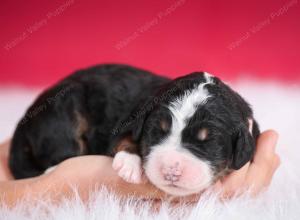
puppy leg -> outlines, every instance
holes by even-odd
[[[142,182],[142,170],[141,159],[138,155],[129,153],[125,151],[119,151],[115,156],[113,162],[113,168],[117,171],[119,176],[123,178],[126,182],[133,183],[137,184]]]
[[[124,138],[117,146],[115,149],[115,154],[116,152],[113,162],[113,169],[115,169],[118,173],[118,175],[128,182],[137,184],[142,182],[142,162],[140,157],[136,152],[136,145],[133,144],[130,138]]]
[[[71,157],[87,154],[87,145],[84,137],[89,127],[85,105],[84,87],[80,83],[64,82],[53,87],[41,94],[31,107],[27,111],[27,112],[16,128],[12,141],[9,158],[9,166],[15,178],[17,179],[36,176],[43,174],[47,168],[51,167]]]

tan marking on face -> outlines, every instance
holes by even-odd
[[[248,125],[250,134],[252,135],[253,127],[253,119],[248,119]]]
[[[197,138],[202,141],[206,139],[208,135],[208,129],[206,128],[201,128],[198,133]]]
[[[170,124],[165,120],[161,120],[160,122],[160,126],[163,131],[166,132],[170,129]]]

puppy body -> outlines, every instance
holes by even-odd
[[[159,188],[173,195],[186,195],[198,192],[206,188],[222,176],[234,169],[238,169],[252,159],[259,130],[249,105],[235,92],[217,78],[205,73],[194,73],[172,80],[149,73],[145,71],[122,65],[104,65],[77,72],[63,80],[57,85],[44,92],[29,109],[23,119],[18,125],[13,139],[11,151],[10,166],[15,177],[20,178],[33,176],[41,174],[48,168],[67,158],[84,154],[98,154],[114,156],[113,166],[125,180],[136,183],[140,182],[143,170],[150,181]],[[55,101],[45,107],[40,107],[51,98]],[[64,95],[58,95],[63,88],[67,91]],[[35,116],[31,118],[33,112],[38,112]]]
[[[169,79],[155,75],[149,72],[123,65],[101,65],[84,70],[78,71],[61,81],[41,94],[29,109],[18,124],[13,137],[10,153],[9,165],[15,178],[21,178],[30,177],[42,174],[46,169],[57,164],[63,160],[72,157],[85,154],[89,154],[114,155],[110,143],[115,135],[113,130],[116,125],[127,116],[145,99],[154,94],[158,87],[169,81]]]

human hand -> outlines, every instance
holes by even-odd
[[[213,190],[220,192],[220,199],[228,199],[241,194],[246,191],[249,191],[252,196],[255,196],[262,191],[268,187],[271,182],[273,176],[280,164],[280,157],[276,154],[275,149],[277,143],[278,135],[274,130],[268,130],[260,134],[257,142],[257,146],[253,161],[249,162],[240,169],[231,173],[223,179],[219,181],[213,186]]]
[[[59,164],[52,172],[44,175],[45,181],[54,184],[55,187],[60,188],[58,191],[64,191],[64,194],[70,193],[74,189],[71,187],[75,186],[83,199],[87,198],[91,190],[96,190],[104,186],[117,195],[123,197],[130,196],[145,199],[163,199],[166,194],[154,186],[149,182],[145,182],[141,184],[135,184],[129,183],[123,180],[112,167],[112,162],[113,158],[105,156],[95,155],[90,155],[86,156],[81,156],[68,159]]]
[[[60,164],[50,173],[37,177],[14,181],[9,171],[7,164],[7,159],[9,146],[9,142],[0,145],[0,155],[1,159],[0,174],[0,195],[5,195],[4,200],[8,205],[12,205],[23,196],[39,197],[41,194],[46,193],[54,200],[59,200],[64,197],[74,195],[73,186],[77,187],[79,195],[84,199],[88,198],[90,190],[94,190],[104,185],[117,194],[121,196],[134,196],[145,199],[157,200],[168,199],[176,204],[180,201],[193,203],[198,201],[201,194],[193,195],[183,198],[177,198],[170,200],[170,197],[149,183],[139,184],[131,184],[126,182],[118,176],[112,167],[112,158],[104,156],[84,156],[72,158],[64,161]],[[270,130],[262,133],[259,137],[256,150],[253,161],[248,163],[239,170],[235,171],[223,179],[217,182],[212,188],[220,192],[221,199],[227,199],[246,190],[251,189],[251,194],[255,196],[269,185],[272,179],[273,175],[280,163],[279,157],[275,152],[275,148],[278,136],[275,131]]]
[[[165,197],[166,195],[149,183],[139,184],[131,184],[122,180],[112,168],[112,158],[101,156],[82,156],[67,160],[60,164],[51,175],[59,176],[78,186],[85,191],[96,183],[108,186],[120,195],[136,195],[145,198],[150,198],[152,199]],[[266,188],[270,183],[274,174],[280,163],[279,157],[275,152],[278,135],[275,131],[269,130],[262,133],[259,137],[257,144],[257,149],[255,153],[253,161],[249,162],[240,169],[231,173],[223,179],[217,182],[211,189],[218,191],[220,194],[221,199],[227,199],[242,193],[250,188],[250,192],[254,196]],[[183,201],[196,201],[200,195],[195,195],[193,196],[189,196]]]

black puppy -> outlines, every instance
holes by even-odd
[[[114,156],[113,166],[121,177],[129,182],[140,183],[143,167],[148,178],[154,185],[168,193],[175,195],[186,195],[199,192],[233,169],[238,169],[252,159],[259,130],[249,106],[240,96],[217,78],[205,73],[194,73],[172,80],[158,76],[146,71],[123,65],[102,65],[79,71],[66,78],[53,87],[41,94],[19,123],[13,137],[10,155],[10,168],[16,178],[30,177],[42,174],[47,169],[70,157],[88,154],[97,154]]]

